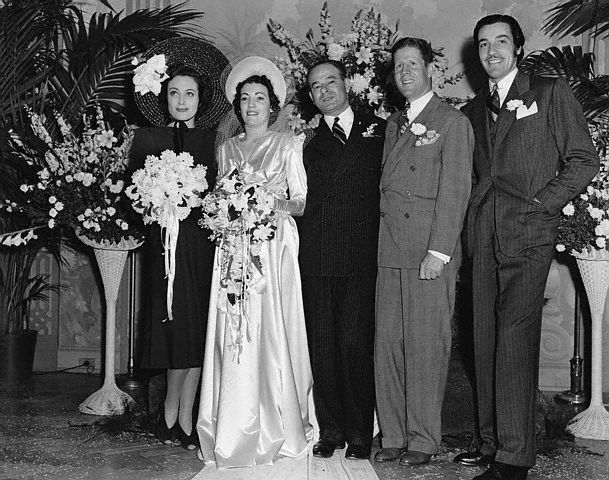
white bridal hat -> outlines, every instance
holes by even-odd
[[[267,59],[259,56],[249,56],[238,62],[232,69],[228,75],[225,85],[225,91],[226,97],[231,104],[234,100],[237,86],[240,82],[253,75],[264,75],[270,80],[275,94],[279,100],[280,106],[284,104],[286,97],[287,88],[285,80],[281,72],[274,63]]]

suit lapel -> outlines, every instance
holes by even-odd
[[[390,178],[402,159],[407,156],[410,151],[415,148],[416,137],[409,127],[397,140],[388,157],[388,161],[384,173],[384,178]],[[441,100],[434,94],[430,100],[418,116],[414,119],[412,123],[419,123],[430,129],[433,129],[433,116]],[[399,131],[396,133],[399,135]]]
[[[521,99],[524,94],[530,90],[529,76],[519,71],[516,76],[504,101],[499,115],[497,119],[497,128],[494,146],[493,147],[494,152],[504,139],[511,126],[516,119],[516,114],[515,110],[510,111],[506,109],[508,101],[515,99]]]
[[[478,138],[482,139],[481,143],[483,146],[485,154],[487,159],[490,159],[491,152],[492,148],[489,128],[488,109],[486,105],[486,99],[489,94],[488,86],[472,100],[472,115],[471,124]]]

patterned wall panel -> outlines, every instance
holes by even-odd
[[[133,13],[133,11],[143,9],[158,9],[167,7],[171,4],[171,0],[126,0],[125,5],[125,13],[128,14]]]

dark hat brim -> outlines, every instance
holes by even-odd
[[[230,107],[220,83],[220,78],[229,60],[214,46],[208,42],[190,37],[176,37],[159,42],[146,51],[141,60],[146,61],[155,55],[163,54],[168,69],[180,65],[184,65],[193,69],[204,79],[211,90],[210,100],[207,110],[198,113],[195,123],[198,128],[209,128],[215,126]],[[170,121],[161,105],[159,97],[152,92],[148,92],[143,95],[136,91],[134,95],[136,104],[144,116],[152,123],[157,126],[166,126]]]

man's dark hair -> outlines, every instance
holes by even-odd
[[[420,38],[408,37],[404,37],[395,42],[391,49],[392,60],[393,60],[395,53],[399,50],[405,47],[410,47],[417,48],[421,54],[426,66],[430,65],[433,61],[433,51],[430,43],[425,40]]]
[[[517,56],[517,61],[519,64],[524,56],[524,48],[525,40],[523,32],[517,20],[513,17],[509,15],[497,14],[493,14],[482,18],[477,23],[474,29],[473,37],[476,48],[478,48],[479,38],[479,32],[482,27],[498,23],[504,23],[508,25],[511,31],[514,44],[516,49],[521,48],[520,52]]]
[[[279,100],[274,91],[271,81],[264,75],[251,75],[238,84],[236,88],[236,94],[233,101],[233,108],[242,126],[244,122],[241,114],[240,101],[241,91],[244,85],[249,84],[261,84],[267,88],[269,97],[271,113],[277,113],[279,110]]]
[[[331,60],[327,59],[328,60],[321,60],[317,62],[308,70],[307,75],[307,84],[310,88],[309,84],[311,72],[317,67],[321,65],[328,64],[334,66],[339,72],[342,80],[346,78],[347,74],[345,66],[340,62],[335,60]]]
[[[159,98],[161,107],[166,117],[171,121],[173,120],[169,114],[167,97],[168,85],[170,80],[178,76],[190,77],[194,79],[198,86],[199,103],[197,111],[194,118],[197,119],[208,109],[211,102],[212,91],[209,85],[208,80],[201,75],[193,68],[186,65],[178,65],[169,68],[167,73],[169,78],[161,83],[161,92]]]

